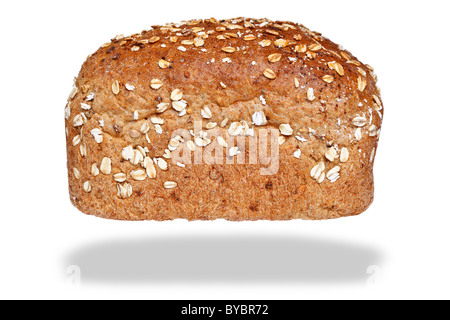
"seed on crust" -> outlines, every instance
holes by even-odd
[[[261,126],[267,124],[266,116],[265,115],[263,111],[256,111],[252,116],[252,120],[253,124],[257,126]]]
[[[111,86],[113,94],[117,95],[120,91],[120,86],[119,81],[115,80],[112,84],[112,86]]]
[[[268,69],[268,68],[264,70],[263,73],[264,76],[269,79],[272,80],[276,78],[276,75],[274,71],[270,69]]]
[[[307,50],[307,46],[305,45],[296,45],[294,48],[294,52],[296,52],[305,53]]]
[[[325,153],[325,156],[328,160],[332,162],[338,157],[337,152],[335,148],[331,147],[330,149],[329,147]]]
[[[70,104],[69,104],[65,107],[64,111],[65,119],[68,120],[70,118],[71,112]]]
[[[182,99],[183,95],[182,91],[180,89],[176,89],[172,91],[171,96],[171,100],[174,101],[178,101]]]
[[[334,77],[330,75],[326,75],[321,79],[327,83],[332,83],[334,81]]]
[[[170,62],[167,61],[163,59],[162,59],[158,61],[158,66],[162,69],[168,68],[170,66]]]
[[[100,167],[100,171],[104,174],[109,175],[111,172],[111,159],[107,157],[104,157],[102,160]]]
[[[195,143],[191,140],[190,140],[186,142],[186,147],[187,145],[188,150],[192,152],[195,151]]]
[[[358,89],[361,92],[363,92],[366,87],[367,83],[366,79],[363,77],[359,76],[357,81]]]
[[[355,131],[355,137],[357,141],[360,141],[362,138],[362,132],[361,128],[357,128]]]
[[[81,141],[80,135],[76,135],[73,139],[72,141],[72,145],[74,146],[78,145]]]
[[[341,76],[345,75],[344,74],[344,70],[343,66],[339,63],[335,61],[333,61],[328,63],[328,67],[332,70],[334,70]]]
[[[194,43],[194,41],[192,40],[182,40],[181,43],[183,45],[193,45]]]
[[[84,157],[87,155],[87,150],[86,145],[83,141],[80,145],[80,148],[79,146],[81,156]]]
[[[77,87],[73,87],[71,91],[69,96],[69,100],[74,99],[74,98],[78,92],[78,88]]]
[[[219,143],[219,145],[226,148],[227,146],[228,148],[228,145],[224,138],[220,136],[216,136],[218,137],[216,138],[218,143]]]
[[[329,170],[327,174],[327,178],[328,178],[333,175],[341,171],[339,170],[341,169],[340,166],[336,166],[334,167],[330,170]]]
[[[91,167],[91,173],[94,177],[95,176],[99,175],[100,172],[98,168],[96,163],[93,163]]]
[[[317,179],[316,178],[317,183],[321,184],[325,179],[326,174],[325,174],[324,170]]]
[[[91,182],[89,181],[85,181],[83,185],[83,187],[84,191],[88,193],[91,192],[92,188]]]
[[[352,119],[352,124],[357,127],[364,127],[366,125],[367,121],[368,120],[364,117],[358,116]]]
[[[345,147],[344,146],[341,150],[340,157],[340,161],[343,163],[347,162],[349,158],[349,152],[347,148]]]
[[[202,117],[206,119],[210,119],[212,117],[212,113],[210,109],[206,106],[201,109],[201,113]]]
[[[322,49],[322,46],[320,44],[316,43],[314,44],[310,44],[312,45],[308,46],[308,49],[311,51],[318,51]]]
[[[228,122],[229,119],[228,118],[224,118],[221,122],[220,125],[220,127],[223,127],[221,128],[225,127]]]
[[[280,133],[285,136],[289,136],[293,134],[293,130],[289,124],[281,124],[279,127]]]
[[[118,192],[118,196],[123,199],[131,197],[132,193],[132,188],[131,184],[127,183],[119,184],[121,183],[117,184]]]
[[[335,167],[328,171],[328,173],[326,175],[327,179],[328,179],[332,182],[336,181],[339,177],[340,175],[339,173],[341,169],[340,166],[335,166]]]
[[[278,39],[274,41],[274,45],[277,47],[286,47],[289,43],[289,41],[284,39]]]
[[[224,47],[223,46],[222,51],[229,53],[234,53],[236,50],[236,48],[232,47]]]
[[[149,41],[149,42],[153,44],[154,43],[158,42],[160,39],[160,37],[156,36],[154,36],[150,38]]]
[[[142,181],[146,179],[147,175],[147,174],[144,170],[140,169],[136,170],[134,170],[130,172],[131,177],[135,180]]]
[[[282,56],[280,53],[273,53],[275,54],[270,54],[268,57],[268,61],[272,63],[274,63],[280,61]]]
[[[164,171],[168,170],[168,166],[166,161],[162,158],[156,158],[154,159],[159,168]]]
[[[73,174],[76,179],[80,179],[80,174],[79,170],[75,167],[73,169]]]
[[[177,187],[177,183],[173,181],[167,181],[163,183],[164,187],[164,188],[168,189],[172,189],[176,187]]]
[[[150,86],[151,88],[156,90],[162,87],[163,85],[162,81],[158,79],[152,79],[151,82]]]
[[[264,40],[263,40],[259,42],[259,45],[262,47],[267,47],[271,45],[271,40],[266,40],[268,39]]]
[[[156,112],[158,113],[162,113],[167,110],[170,105],[169,103],[160,103],[157,105]]]
[[[84,113],[81,113],[77,115],[73,118],[73,126],[76,127],[84,125],[87,121],[87,119]]]
[[[238,147],[236,145],[235,147],[231,147],[229,150],[229,155],[230,157],[234,157],[236,155],[240,154],[240,151]]]
[[[187,106],[187,105],[186,101],[182,100],[178,101],[173,101],[172,104],[173,109],[174,109],[179,112],[182,112]]]
[[[310,174],[311,177],[316,180],[319,179],[320,176],[325,169],[325,163],[323,162],[321,162],[319,163],[311,169]]]
[[[144,160],[143,165],[146,170],[146,173],[149,178],[154,179],[156,178],[156,169],[153,162],[150,157],[146,157]]]
[[[312,88],[308,88],[307,93],[307,97],[309,101],[314,101],[316,97],[315,97],[314,93],[314,89]]]
[[[164,120],[161,117],[157,116],[152,116],[150,119],[150,121],[154,124],[160,124],[160,125],[164,124]]]
[[[370,155],[370,160],[369,158],[370,162],[371,163],[372,163],[374,159],[376,148],[373,148]]]
[[[196,47],[200,47],[204,45],[204,39],[200,37],[196,37],[194,40],[194,44]]]
[[[91,106],[85,103],[80,103],[80,105],[81,109],[86,110],[90,110],[91,108]]]
[[[113,175],[113,179],[117,182],[122,182],[126,181],[126,177],[127,178],[125,173],[117,173]]]
[[[94,138],[95,141],[100,144],[101,143],[103,142],[103,134],[102,130],[98,128],[95,128],[90,131],[90,132]]]

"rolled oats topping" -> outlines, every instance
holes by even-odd
[[[293,130],[289,124],[281,124],[279,127],[280,133],[285,136],[291,136],[293,134]]]
[[[81,113],[77,115],[73,118],[73,125],[74,127],[78,127],[84,125],[87,121],[87,119],[84,113]]]
[[[177,183],[173,181],[166,181],[166,183],[165,181],[163,185],[164,187],[164,188],[168,189],[172,189],[177,187]]]
[[[325,153],[325,157],[331,162],[333,162],[338,156],[337,152],[335,148],[331,147],[330,149],[329,147]]]
[[[180,89],[176,89],[172,91],[171,96],[171,100],[174,101],[178,101],[182,99],[183,98],[183,94],[181,90]]]
[[[173,109],[174,109],[179,112],[182,112],[187,106],[187,102],[183,100],[178,100],[180,101],[173,101],[172,104]]]
[[[117,194],[119,198],[125,199],[131,197],[133,191],[132,190],[132,185],[129,183],[126,182],[122,184],[117,184],[117,188],[118,192]]]
[[[102,130],[98,128],[95,128],[90,131],[90,132],[94,138],[95,142],[100,143],[104,142],[103,141],[103,134]]]
[[[204,106],[201,110],[201,114],[203,118],[208,119],[210,119],[212,117],[212,113],[210,109],[206,106]]]
[[[81,139],[80,135],[76,135],[73,139],[72,144],[73,146],[77,146],[81,141]]]
[[[76,179],[80,179],[80,174],[79,170],[75,167],[73,169],[73,174]]]
[[[274,80],[276,77],[276,73],[272,70],[267,68],[263,71],[263,75],[267,78],[271,80]]]
[[[307,97],[309,101],[314,101],[316,97],[315,97],[314,93],[314,89],[312,88],[308,88],[307,93]]]
[[[145,171],[141,169],[137,169],[139,170],[134,170],[130,172],[130,176],[135,180],[141,181],[146,179],[147,175],[146,171]]]
[[[361,93],[362,92],[365,90],[367,83],[366,79],[365,78],[360,76],[359,78],[358,76],[357,83],[358,89]]]
[[[107,157],[104,157],[102,160],[100,167],[100,170],[103,174],[108,175],[111,173],[111,159]]]
[[[158,61],[158,65],[161,69],[165,69],[170,67],[170,62],[169,62],[165,60],[162,59]]]
[[[349,158],[349,152],[348,148],[344,147],[341,149],[340,156],[340,161],[343,163],[347,162]]]
[[[113,175],[113,179],[117,182],[125,182],[127,178],[126,174],[121,172],[119,173],[117,173]]]
[[[280,53],[273,53],[268,56],[268,61],[272,63],[274,63],[280,61],[282,56]]]
[[[254,125],[258,126],[262,126],[266,124],[267,124],[266,116],[265,115],[263,111],[256,111],[252,116],[252,121]]]
[[[321,79],[327,83],[332,83],[334,81],[334,77],[330,75],[326,75]]]
[[[314,179],[317,180],[325,169],[325,164],[324,162],[320,162],[312,168],[310,172],[310,176]]]
[[[119,81],[115,80],[114,82],[113,80],[112,87],[111,86],[112,90],[112,91],[114,95],[118,95],[120,91],[120,86]]]
[[[368,120],[364,117],[358,116],[352,119],[352,124],[357,127],[364,127],[366,125],[367,121]]]
[[[156,90],[161,88],[163,85],[162,81],[158,79],[152,79],[150,85],[151,88]]]
[[[336,166],[327,172],[326,176],[330,181],[337,180],[338,176],[339,178],[339,173],[341,169],[341,167],[340,166]]]
[[[99,175],[100,171],[99,170],[96,163],[93,163],[91,166],[91,173],[94,177]]]
[[[92,188],[92,185],[90,181],[86,181],[83,183],[83,187],[84,191],[88,193],[91,192]]]

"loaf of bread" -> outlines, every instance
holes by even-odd
[[[173,219],[202,220],[224,219],[237,221],[250,220],[329,219],[360,214],[372,204],[374,191],[373,167],[383,115],[383,108],[373,69],[360,61],[347,50],[301,25],[291,22],[241,18],[220,21],[213,18],[152,27],[148,30],[127,37],[117,36],[88,57],[75,81],[65,109],[69,190],[72,203],[84,213],[110,219],[129,220],[169,220]]]

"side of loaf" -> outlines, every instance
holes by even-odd
[[[384,111],[373,68],[362,63],[347,50],[301,25],[291,22],[241,18],[220,21],[213,18],[152,27],[148,30],[127,37],[118,36],[102,46],[86,60],[76,78],[65,109],[65,119],[68,174],[70,198],[74,206],[84,213],[110,219],[129,220],[169,220],[173,219],[202,220],[224,219],[238,221],[249,220],[329,219],[360,214],[371,205],[374,193],[373,168]],[[263,134],[267,134],[267,148],[261,143]]]

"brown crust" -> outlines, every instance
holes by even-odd
[[[359,214],[368,208],[373,199],[373,162],[382,120],[383,109],[372,68],[359,62],[352,54],[320,35],[292,22],[286,22],[237,18],[226,22],[213,19],[189,21],[179,25],[155,26],[150,30],[126,38],[118,37],[103,46],[83,64],[66,108],[66,127],[70,194],[72,203],[84,213],[106,218],[127,220],[208,219],[249,220],[326,219]],[[261,165],[245,164],[188,164],[181,168],[167,159],[168,171],[160,170],[156,165],[156,179],[134,180],[130,172],[142,169],[142,163],[133,164],[123,159],[122,150],[127,146],[147,148],[145,156],[162,158],[174,131],[178,129],[193,129],[193,121],[203,121],[203,131],[208,122],[220,123],[226,118],[230,119],[225,126],[214,128],[224,136],[232,123],[244,120],[252,127],[252,115],[257,111],[263,111],[268,123],[261,127],[278,129],[281,124],[289,124],[293,132],[280,147],[279,170],[275,175],[259,175]],[[311,177],[311,170],[320,162],[324,162],[326,172],[337,166],[341,168],[339,178],[332,182],[326,178],[320,183]],[[186,115],[181,116],[171,106],[171,92],[179,88],[187,104]],[[350,154],[348,162],[329,161],[325,155],[328,147],[335,147],[338,157],[344,147]],[[92,174],[93,163],[99,168],[104,157],[111,158],[111,174]],[[156,115],[163,119],[162,133],[157,133],[155,126],[149,119]],[[131,185],[132,192],[124,198],[118,195],[118,185]],[[206,106],[211,110],[212,118],[202,119],[201,110]],[[113,179],[115,173],[125,173],[127,182],[118,182]],[[159,103],[169,103],[168,109],[162,113],[156,112]],[[160,79],[162,86],[156,89],[150,87],[152,79]],[[165,181],[174,181],[178,185],[172,189],[164,188]],[[96,141],[92,129],[101,129],[101,141]],[[355,117],[365,117],[365,124],[354,123]],[[148,132],[143,134],[142,126],[150,123]],[[301,152],[300,159],[292,156],[299,148]],[[270,45],[264,47],[259,43],[270,39]],[[309,99],[308,89],[313,90],[314,100]],[[333,82],[325,81],[323,76],[332,76]],[[358,140],[354,134],[359,127],[361,135]],[[170,62],[166,67],[159,60]]]

